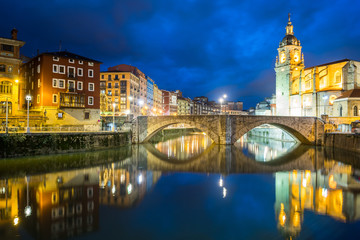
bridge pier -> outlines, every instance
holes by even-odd
[[[184,115],[182,116],[140,116],[131,124],[132,138],[132,143],[136,144],[146,142],[159,131],[160,131],[168,126],[181,123],[190,125],[203,131],[213,140],[215,144],[222,145],[232,145],[245,134],[252,129],[263,124],[269,124],[280,128],[287,132],[296,138],[302,143],[312,145],[323,145],[324,133],[324,122],[320,119],[312,117],[292,117],[270,116],[248,116],[226,115]]]

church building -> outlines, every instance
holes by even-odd
[[[276,115],[283,116],[312,116],[321,117],[321,115],[327,115],[331,117],[356,117],[360,115],[360,62],[352,60],[346,59],[305,68],[301,45],[299,40],[294,36],[293,27],[289,13],[289,19],[286,28],[286,34],[279,45],[275,66],[276,78]]]

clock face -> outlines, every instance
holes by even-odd
[[[297,62],[298,62],[300,58],[299,57],[299,53],[297,52],[295,52],[294,57],[294,61]]]
[[[285,53],[281,53],[280,56],[280,63],[284,63],[286,59]]]

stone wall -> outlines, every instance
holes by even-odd
[[[360,135],[341,133],[329,133],[325,134],[325,147],[343,149],[349,151],[360,153]]]
[[[113,148],[126,145],[131,143],[130,134],[129,132],[112,133],[113,132],[105,133],[95,132],[87,133],[42,133],[20,134],[4,134],[0,135],[0,158],[18,157],[22,156],[41,155],[87,151],[99,150],[104,149]]]

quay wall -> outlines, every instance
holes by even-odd
[[[0,158],[8,158],[25,156],[54,154],[75,152],[90,151],[114,148],[131,144],[131,136],[130,132],[84,132],[80,133],[34,133],[24,134],[20,133],[10,134],[0,134]]]
[[[358,134],[344,133],[326,133],[325,136],[324,142],[324,146],[330,148],[337,148],[346,150],[354,152],[360,153],[360,135]]]

